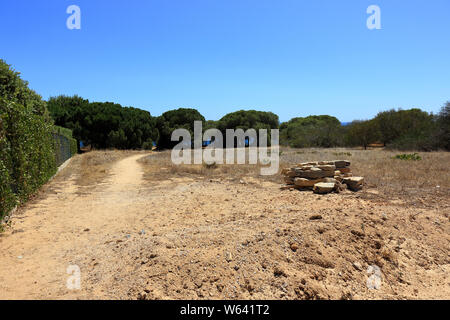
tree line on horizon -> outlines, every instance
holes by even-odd
[[[174,129],[184,128],[194,133],[194,121],[202,121],[204,131],[211,128],[217,128],[225,135],[225,129],[260,129],[280,129],[280,145],[296,148],[319,147],[367,147],[371,144],[381,144],[386,147],[395,149],[428,151],[441,149],[450,151],[450,102],[446,103],[437,116],[417,108],[408,110],[392,109],[378,113],[372,120],[356,120],[348,124],[342,124],[337,118],[327,115],[299,117],[280,123],[277,115],[273,113],[253,110],[241,110],[230,113],[218,120],[207,120],[198,110],[191,108],[181,108],[168,111],[157,117],[152,116],[150,112],[109,102],[91,102],[76,95],[71,97],[63,96],[51,97],[47,102],[47,108],[56,125],[72,129],[74,138],[97,149],[109,148],[124,149],[151,149],[154,145],[161,149],[172,148],[177,142],[171,141],[171,135]]]
[[[389,148],[416,150],[450,150],[450,101],[446,102],[438,114],[432,114],[417,108],[408,110],[392,109],[378,113],[372,120],[356,120],[348,124],[343,124],[335,117],[327,115],[313,115],[305,117],[297,117],[285,122],[280,123],[279,118],[275,113],[252,110],[241,110],[229,113],[218,120],[207,120],[198,110],[191,108],[181,108],[168,111],[157,117],[151,115],[149,111],[131,107],[124,107],[114,102],[92,102],[77,95],[71,96],[62,95],[44,100],[36,93],[28,88],[28,83],[19,77],[20,73],[15,71],[1,59],[0,62],[0,94],[13,104],[17,101],[33,115],[39,115],[44,123],[48,123],[72,130],[72,137],[77,140],[77,147],[80,151],[80,143],[99,149],[113,148],[120,149],[151,149],[155,146],[162,150],[173,147],[177,142],[171,141],[171,135],[174,129],[184,128],[193,133],[194,121],[202,121],[204,131],[211,128],[217,128],[225,135],[226,129],[264,129],[280,129],[280,145],[296,148],[319,147],[367,147],[371,144],[377,143]]]

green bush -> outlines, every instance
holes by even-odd
[[[53,134],[57,133],[68,138],[70,142],[71,154],[76,153],[76,141],[72,139],[70,130],[54,127],[46,107],[45,101],[36,93],[28,87],[28,83],[20,78],[20,74],[14,70],[2,60],[0,60],[0,219],[20,202],[24,201],[42,185],[56,172],[55,141]]]
[[[400,154],[395,156],[394,159],[404,160],[413,161],[418,161],[422,159],[417,153],[412,153],[414,154]]]
[[[40,115],[35,114],[20,104],[0,98],[0,112],[1,134],[0,142],[1,146],[0,167],[1,182],[0,197],[0,218],[2,217],[19,202],[23,201],[49,179],[56,171],[53,140],[51,133],[53,128],[51,123],[47,121]]]

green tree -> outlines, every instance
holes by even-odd
[[[366,121],[354,121],[348,125],[347,132],[347,136],[346,140],[348,145],[353,146],[361,146],[366,150],[369,144],[377,142],[380,139],[379,132],[377,129],[377,125],[376,121],[372,120]]]
[[[255,129],[259,136],[259,129],[267,129],[268,146],[270,144],[271,134],[271,129],[279,129],[279,117],[275,114],[271,112],[267,112],[252,110],[240,110],[226,115],[220,119],[217,123],[217,127],[222,133],[224,137],[224,144],[226,144],[226,129],[242,129],[245,131],[249,129]],[[262,141],[259,138],[258,141]]]
[[[342,125],[338,119],[334,117],[326,115],[322,115],[320,116],[316,116],[300,117],[294,118],[287,122],[281,124],[280,129],[280,140],[282,145],[288,145],[295,148],[318,147],[332,147],[340,145],[344,142],[342,140],[343,130]]]
[[[80,141],[89,142],[83,138],[86,138],[86,130],[82,126],[80,122],[82,122],[89,104],[89,101],[76,95],[71,97],[69,96],[62,95],[50,98],[47,103],[48,110],[56,125],[68,128],[72,130],[73,136],[77,141],[77,148],[80,149]]]
[[[425,150],[432,149],[435,144],[432,137],[436,129],[433,115],[419,109],[416,108],[408,110],[392,110],[381,112],[376,116],[374,120],[376,123],[380,141],[386,146],[389,146],[398,149],[421,149]]]
[[[89,103],[89,101],[77,96],[70,97],[64,96],[50,98],[48,102],[49,109],[52,116],[57,124],[72,129],[74,138],[87,144],[91,144],[95,148],[139,149],[143,147],[144,143],[150,141],[157,141],[159,137],[156,120],[149,112],[135,108],[122,106],[111,102],[95,102]]]
[[[194,121],[201,121],[203,125],[205,122],[205,118],[197,110],[188,108],[180,108],[175,110],[171,110],[164,113],[156,119],[159,135],[158,148],[162,149],[171,148],[177,144],[178,142],[171,141],[172,132],[177,129],[186,129],[190,132],[192,137],[194,132]]]
[[[450,150],[450,101],[448,101],[442,108],[437,118],[437,132],[438,144],[439,148],[444,148],[442,149]]]

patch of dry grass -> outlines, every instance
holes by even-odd
[[[178,165],[173,164],[171,160],[171,151],[168,150],[155,153],[140,160],[143,165],[144,171],[144,178],[148,181],[159,181],[184,177],[208,179],[225,179],[234,182],[238,182],[245,177],[258,177],[262,179],[277,182],[281,181],[279,175],[267,176],[261,176],[260,174],[261,164],[254,165],[252,164],[248,164],[248,150],[246,150],[246,164],[238,164],[234,165],[228,164],[206,164],[208,163],[187,165],[186,164]]]
[[[393,159],[399,152],[383,150],[379,148],[371,150],[366,150],[343,148],[319,149],[321,148],[301,149],[281,148],[280,163],[280,170],[301,162],[312,161],[344,159],[351,161],[351,167],[354,175],[363,176],[366,182],[366,187],[361,194],[366,197],[371,197],[384,199],[401,198],[409,202],[433,200],[433,198],[450,197],[450,152],[439,152],[419,153],[423,160],[417,161],[409,161]],[[279,174],[271,176],[260,176],[261,165],[235,165],[219,164],[209,167],[205,165],[174,165],[171,160],[169,151],[155,153],[141,160],[145,174],[145,179],[149,181],[159,181],[179,177],[203,178],[208,179],[216,178],[237,181],[245,177],[254,177],[262,180],[276,182],[281,184],[282,180]]]

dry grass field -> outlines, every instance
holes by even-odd
[[[390,200],[401,199],[412,204],[419,204],[441,198],[450,198],[450,152],[438,152],[420,153],[422,160],[418,161],[410,161],[393,159],[396,155],[404,152],[388,151],[379,148],[370,150],[339,148],[321,149],[317,148],[303,149],[280,148],[280,170],[302,162],[341,159],[346,159],[350,161],[354,175],[365,177],[366,189],[370,192],[360,192],[364,197],[383,200]],[[212,166],[205,165],[174,165],[171,160],[169,151],[164,151],[139,160],[144,164],[145,178],[150,181],[171,179],[177,177],[192,177],[208,179],[225,179],[231,181],[238,182],[244,178],[250,177],[261,180],[282,183],[281,175],[264,176],[260,175],[261,165],[230,165],[224,164]],[[248,158],[248,151],[245,156]]]
[[[0,298],[93,299],[450,299],[450,241],[450,152],[420,153],[421,161],[394,160],[395,152],[381,150],[331,149],[296,149],[282,148],[280,169],[303,161],[349,159],[354,174],[364,176],[367,182],[362,191],[323,195],[293,190],[281,190],[281,175],[261,176],[258,165],[172,165],[169,151],[159,152],[95,151],[77,156],[31,201],[19,209],[11,219],[11,226],[0,237]],[[81,268],[82,288],[76,291],[66,289],[67,265],[74,264]],[[375,289],[368,287],[367,282],[375,268],[380,268],[380,286]]]

